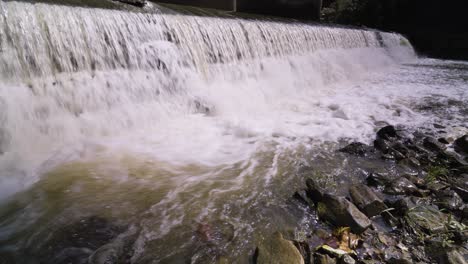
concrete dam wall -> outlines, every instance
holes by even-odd
[[[243,12],[262,14],[304,19],[314,20],[318,20],[320,16],[320,12],[322,4],[322,0],[159,0],[155,2],[160,2],[185,5],[213,8]]]

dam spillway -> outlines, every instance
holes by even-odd
[[[140,12],[9,1],[0,3],[0,197],[0,253],[18,262],[31,263],[38,259],[44,262],[57,263],[72,256],[98,263],[97,258],[112,251],[134,263],[206,263],[225,255],[246,264],[255,244],[268,230],[284,228],[309,221],[311,217],[288,203],[289,191],[301,181],[295,176],[299,163],[307,164],[309,157],[335,157],[331,150],[342,140],[371,141],[376,122],[404,122],[416,126],[433,120],[414,107],[428,98],[462,100],[466,98],[466,84],[458,78],[462,73],[428,66],[435,64],[444,66],[447,62],[419,59],[408,41],[402,35],[371,30],[262,19],[199,16],[158,11]],[[86,230],[86,226],[103,226],[113,239],[88,238],[99,242],[78,245],[57,242],[72,230]],[[214,241],[197,240],[195,233],[203,233],[206,221],[214,228]],[[465,117],[451,112],[451,122],[465,123]]]

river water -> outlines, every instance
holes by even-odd
[[[448,126],[446,133],[455,136],[467,132],[468,63],[419,58],[406,38],[398,34],[331,26],[304,24],[300,22],[193,16],[186,14],[151,12],[142,13],[116,10],[14,2],[0,2],[0,253],[7,263],[70,263],[87,263],[105,263],[98,256],[118,255],[130,263],[211,263],[223,256],[235,263],[248,263],[256,244],[274,231],[293,232],[297,227],[306,228],[314,223],[314,217],[291,201],[292,194],[304,184],[299,172],[302,166],[325,166],[314,162],[326,158],[329,172],[337,175],[347,164],[345,158],[334,153],[343,142],[358,141],[371,144],[376,128],[383,123],[402,124],[415,129],[437,123]],[[343,183],[352,180],[341,177]]]

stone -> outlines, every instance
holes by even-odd
[[[468,154],[468,135],[465,135],[455,140],[455,142],[453,143],[455,151],[459,152],[457,153]]]
[[[424,188],[426,187],[426,183],[424,179],[416,176],[406,174],[406,175],[402,176],[404,177],[410,181],[414,184],[419,188]]]
[[[383,139],[379,138],[374,141],[374,149],[375,147],[378,151],[379,150],[384,153],[388,153],[391,147],[391,142],[388,142],[390,141]]]
[[[455,191],[446,189],[438,192],[436,194],[437,205],[440,207],[450,210],[460,210],[464,204],[462,199]]]
[[[257,248],[256,257],[256,264],[268,264],[272,263],[283,264],[305,264],[304,260],[301,254],[291,241],[284,239],[281,233],[276,232],[271,239],[266,240],[264,243]]]
[[[361,233],[365,231],[371,224],[371,222],[367,216],[363,213],[353,204],[343,197],[340,197],[329,194],[325,194],[322,201],[318,203],[317,209],[319,217],[337,226],[349,226],[354,233]]]
[[[368,187],[364,185],[360,185],[358,186],[354,186],[350,188],[350,195],[354,204],[363,212],[369,217],[372,217],[378,215],[383,211],[387,209],[387,208],[383,201]]]
[[[427,232],[431,234],[435,234],[439,233],[444,232],[445,228],[445,222],[446,224],[449,217],[438,210],[438,209],[432,206],[416,206],[407,211],[407,220],[411,225],[409,226],[417,227],[421,228],[424,232]],[[412,225],[415,224],[416,226]]]
[[[386,173],[382,173],[372,172],[366,179],[366,181],[369,186],[373,186],[377,187],[384,186],[391,182],[391,180],[388,174]]]
[[[439,138],[438,141],[439,142],[446,145],[450,144],[450,143],[447,139],[443,138]]]
[[[467,264],[468,254],[467,250],[459,248],[460,249],[454,249],[447,252],[446,253],[444,257],[445,263],[450,264]]]
[[[443,152],[445,151],[447,147],[436,139],[432,137],[425,137],[423,141],[423,146],[427,149],[434,152],[438,153]]]
[[[398,136],[397,132],[394,126],[389,125],[389,126],[384,127],[380,129],[377,133],[377,137],[383,139],[389,140],[394,139],[396,139]]]
[[[306,191],[308,197],[314,202],[318,202],[322,200],[325,193],[324,189],[321,187],[319,185],[316,181],[310,178],[306,180],[306,184],[307,188]]]
[[[336,264],[337,262],[337,260],[326,254],[315,253],[314,256],[314,263],[317,264]]]
[[[339,152],[341,152],[357,156],[364,156],[368,153],[372,151],[372,148],[369,146],[363,143],[358,142],[354,142],[350,144],[341,149],[339,149]]]
[[[341,257],[339,261],[339,264],[355,264],[356,262],[355,258],[354,260],[350,255],[345,255]]]
[[[419,191],[415,184],[414,184],[410,181],[404,177],[400,177],[393,181],[385,187],[384,192],[388,194],[397,195],[411,194],[418,193]]]

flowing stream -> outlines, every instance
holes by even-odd
[[[137,12],[10,1],[0,3],[0,254],[13,263],[66,263],[71,259],[102,263],[101,255],[124,255],[127,263],[210,263],[222,256],[235,263],[248,263],[256,244],[273,231],[285,231],[314,222],[303,210],[291,204],[290,198],[304,180],[297,173],[302,164],[313,166],[313,157],[323,152],[332,155],[341,141],[371,142],[377,125],[382,122],[417,127],[434,123],[450,123],[454,134],[466,132],[468,91],[468,63],[418,58],[408,40],[399,34],[360,29],[308,24],[298,22],[201,16],[159,12]],[[423,106],[436,102],[449,106],[445,112],[422,111]],[[79,244],[68,243],[67,230],[74,230],[81,236]],[[102,227],[106,234],[88,234],[86,225]],[[337,157],[332,165],[338,170],[346,163]]]

